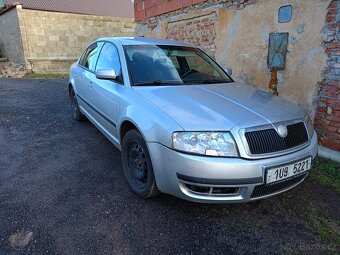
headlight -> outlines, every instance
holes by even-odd
[[[173,148],[179,151],[195,154],[206,155],[210,156],[233,157],[237,157],[238,155],[236,145],[230,133],[228,132],[175,132],[172,137],[173,143]]]
[[[313,122],[308,114],[306,114],[304,118],[304,121],[308,130],[309,136],[310,137],[312,137],[314,132],[314,127]]]

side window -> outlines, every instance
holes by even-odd
[[[117,75],[120,76],[121,74],[121,68],[118,51],[116,47],[113,44],[109,43],[105,43],[102,49],[97,63],[96,70],[107,69],[113,69],[115,70]]]
[[[186,57],[186,60],[190,70],[194,70],[200,72],[200,73],[209,74],[213,75],[215,77],[219,77],[220,75],[217,71],[208,61],[204,60],[205,59],[201,57],[196,55],[197,56],[192,56]]]
[[[83,54],[82,58],[80,61],[80,65],[92,71],[95,71],[95,67],[100,50],[103,44],[103,42],[97,42],[89,46],[85,53],[86,54]]]

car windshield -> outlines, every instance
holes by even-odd
[[[222,83],[232,82],[232,80],[214,61],[201,51],[195,48],[178,46],[152,45],[130,45],[124,47],[129,68],[132,85],[138,86],[139,85],[158,85],[176,85]]]

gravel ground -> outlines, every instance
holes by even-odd
[[[21,65],[16,63],[6,62],[1,63],[0,61],[0,78],[20,78],[24,77],[27,73],[27,72],[24,66]]]
[[[281,195],[254,203],[233,205],[218,205],[196,204],[165,195],[149,200],[144,200],[137,197],[129,190],[123,176],[120,153],[92,124],[86,121],[80,123],[73,121],[66,91],[66,80],[0,80],[0,254],[176,254],[323,254],[334,251],[336,247],[327,245],[320,240],[316,231],[304,215],[318,209],[339,220],[339,196],[331,190],[316,184],[308,179],[298,187]]]

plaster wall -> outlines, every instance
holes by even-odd
[[[9,61],[17,63],[24,64],[25,63],[22,44],[19,25],[18,14],[16,8],[12,8],[12,9],[8,11],[0,16],[0,49],[2,56],[8,58]]]

